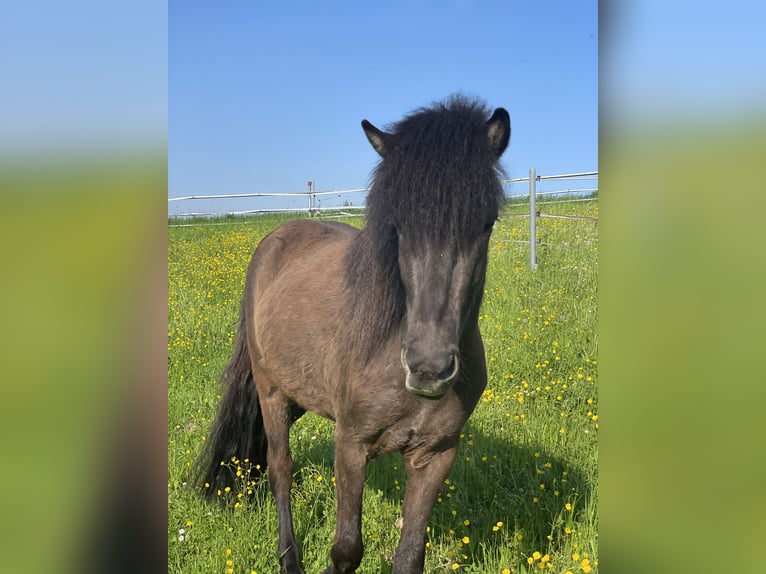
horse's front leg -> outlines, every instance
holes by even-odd
[[[362,498],[364,486],[367,455],[363,446],[344,436],[340,427],[336,427],[335,442],[336,446],[335,463],[335,471],[337,502],[337,521],[335,535],[331,553],[332,566],[326,569],[323,574],[350,574],[355,572],[361,562],[364,550],[361,530]]]
[[[403,522],[400,540],[394,559],[392,574],[411,574],[422,573],[424,566],[427,525],[435,499],[454,462],[457,452],[457,444],[446,450],[438,452],[425,462],[422,451],[405,454],[405,463],[408,479],[403,506]]]

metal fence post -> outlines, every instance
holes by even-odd
[[[536,248],[536,168],[530,168],[529,173],[529,200],[530,232],[530,268],[533,270],[537,269]]]

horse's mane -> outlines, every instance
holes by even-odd
[[[491,148],[487,134],[488,111],[482,102],[455,96],[431,107],[419,109],[388,128],[392,144],[373,172],[371,188],[367,198],[366,226],[350,249],[345,260],[349,317],[349,343],[361,350],[359,359],[365,363],[378,347],[387,341],[394,327],[400,323],[405,311],[405,296],[398,269],[398,231],[414,244],[435,240],[441,243],[460,243],[497,217],[499,203],[503,193],[496,164],[497,156]]]

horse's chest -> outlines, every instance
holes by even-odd
[[[429,408],[409,413],[399,418],[380,432],[374,434],[370,433],[364,442],[368,443],[368,458],[372,459],[380,455],[392,452],[412,452],[420,450],[431,452],[436,452],[456,442],[465,417],[452,409],[438,409],[432,412]]]

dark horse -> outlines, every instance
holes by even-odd
[[[293,465],[288,442],[290,427],[307,409],[335,421],[335,471],[337,494],[337,525],[327,574],[355,572],[362,559],[361,508],[367,462],[381,454],[401,451],[408,478],[403,507],[403,526],[392,569],[395,574],[423,572],[427,522],[436,497],[455,460],[462,426],[471,414],[486,385],[486,363],[478,322],[487,262],[488,244],[502,196],[497,162],[510,140],[509,113],[500,107],[490,117],[484,105],[458,96],[410,114],[385,133],[365,120],[361,123],[367,138],[382,159],[375,170],[367,202],[367,224],[363,231],[337,222],[294,220],[280,225],[259,243],[248,267],[235,348],[224,374],[226,389],[200,462],[200,485],[207,496],[236,482],[227,463],[233,457],[268,470],[269,484],[276,501],[279,526],[278,551],[283,572],[303,573],[299,546],[294,535],[290,501]]]

